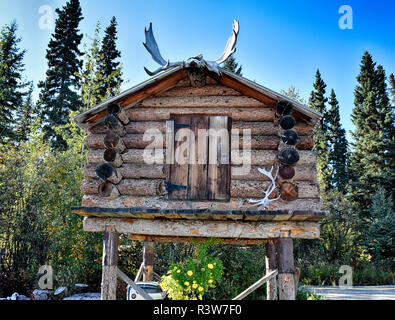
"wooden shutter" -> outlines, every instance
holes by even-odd
[[[174,151],[174,164],[170,165],[169,181],[172,191],[169,192],[169,199],[178,200],[216,200],[229,201],[230,197],[230,119],[225,116],[193,116],[182,115],[171,117],[174,124],[174,129],[173,133],[168,133],[170,137],[174,135],[167,154]],[[224,138],[208,135],[208,129],[219,130],[226,130],[227,134]],[[187,163],[179,163],[180,159],[188,159]],[[189,140],[189,147],[187,151],[186,148]],[[210,164],[210,154],[213,163]]]
[[[213,129],[215,133],[220,131],[218,130],[226,130],[227,135],[222,135],[219,140],[209,135],[209,154],[208,177],[208,183],[207,187],[208,191],[208,199],[213,200],[217,200],[230,201],[230,151],[231,147],[230,142],[231,137],[230,136],[231,127],[230,118],[223,116],[212,116],[210,118],[209,129]]]

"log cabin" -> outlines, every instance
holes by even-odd
[[[270,272],[278,268],[280,284],[280,299],[294,299],[295,291],[289,280],[294,274],[292,238],[314,239],[319,237],[319,221],[326,215],[321,210],[320,190],[317,180],[316,157],[312,131],[322,115],[300,103],[243,77],[219,67],[215,70],[204,65],[181,63],[162,70],[147,80],[76,116],[74,120],[88,134],[86,143],[88,151],[84,173],[85,178],[81,187],[83,197],[81,206],[73,208],[74,212],[85,217],[83,230],[93,232],[105,232],[102,293],[103,300],[113,298],[117,243],[117,233],[128,233],[131,240],[156,241],[184,241],[217,238],[226,243],[266,243],[266,253]],[[274,298],[275,282],[271,282],[270,296]]]

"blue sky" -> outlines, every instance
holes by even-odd
[[[148,78],[144,71],[143,66],[153,69],[157,67],[143,47],[144,36],[143,29],[151,22],[163,57],[172,61],[183,60],[201,53],[206,59],[213,60],[220,56],[230,33],[233,19],[237,18],[241,24],[235,57],[243,66],[243,76],[276,91],[286,89],[292,85],[299,89],[302,96],[308,99],[314,80],[315,72],[318,67],[329,90],[334,88],[340,103],[342,122],[347,131],[353,129],[350,116],[353,105],[353,93],[362,55],[366,49],[372,54],[375,61],[383,66],[388,75],[395,72],[395,0],[360,1],[346,0],[309,1],[305,0],[247,1],[207,1],[178,1],[80,0],[84,17],[79,29],[86,35],[93,35],[97,20],[105,28],[113,15],[117,16],[119,33],[118,46],[122,53],[125,83],[122,89],[126,89]],[[39,28],[40,6],[47,5],[54,9],[64,4],[66,0],[0,0],[0,26],[16,19],[19,26],[19,34],[22,38],[21,47],[27,49],[25,60],[27,78],[35,83],[44,79],[47,66],[45,56],[47,45],[53,30]],[[341,5],[350,5],[353,11],[353,30],[341,30],[337,22],[341,16],[338,11]]]

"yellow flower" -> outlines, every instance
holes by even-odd
[[[186,285],[184,286],[189,286],[189,282],[187,281],[183,283]]]
[[[196,289],[198,286],[196,283],[193,283],[192,288]]]
[[[193,274],[193,273],[190,269],[187,273],[188,276],[192,276]]]
[[[214,282],[212,281],[214,280],[210,279],[208,281],[210,284]]]
[[[201,291],[205,290],[204,289],[203,287],[199,286],[198,290]]]
[[[180,273],[182,271],[179,269],[178,268],[177,273]]]
[[[213,267],[213,264],[209,263],[211,264],[208,264],[208,268],[211,269],[213,269],[214,265]]]

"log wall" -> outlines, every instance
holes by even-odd
[[[115,167],[117,172],[122,178],[115,186],[119,193],[119,197],[104,197],[99,195],[99,188],[102,182],[97,176],[95,170],[105,159],[107,126],[101,123],[89,129],[87,143],[89,150],[84,171],[85,179],[82,184],[83,206],[122,207],[147,206],[166,208],[194,208],[241,209],[256,208],[246,201],[251,198],[262,198],[268,183],[267,177],[258,172],[258,168],[264,167],[268,169],[276,163],[281,147],[278,122],[275,109],[263,102],[218,83],[212,79],[208,79],[206,86],[199,88],[192,88],[184,78],[173,88],[140,101],[125,111],[129,121],[124,122],[124,135],[120,137],[121,141],[116,150],[119,154]],[[154,154],[149,152],[147,147],[158,148],[166,148],[166,122],[174,114],[183,114],[181,113],[201,115],[224,115],[232,118],[231,189],[231,200],[227,202],[193,201],[169,201],[167,195],[163,195],[163,187],[167,174],[165,162],[165,149]],[[321,210],[320,194],[317,182],[316,161],[312,137],[313,125],[296,118],[295,130],[300,138],[295,148],[299,153],[300,159],[293,167],[295,171],[293,183],[297,185],[299,193],[297,200],[291,201],[279,200],[271,203],[271,209]],[[251,168],[241,167],[236,155],[243,156],[243,151],[237,152],[236,147],[243,148],[243,136],[236,136],[236,130],[251,129]],[[143,135],[149,129],[157,130],[154,136]],[[153,164],[147,164],[147,160]]]

